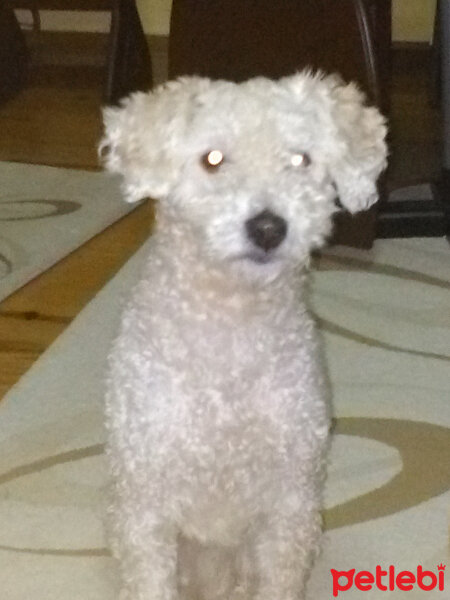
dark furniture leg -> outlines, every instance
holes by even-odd
[[[442,200],[446,216],[445,223],[445,234],[450,237],[450,0],[439,0],[438,5],[440,24],[440,34],[439,38],[440,44],[441,68],[441,84],[442,88],[441,103],[443,114],[443,166],[441,192],[442,196]]]
[[[4,102],[19,91],[23,86],[26,80],[29,57],[24,38],[11,6],[6,2],[2,1],[0,4],[0,103]]]
[[[108,57],[107,79],[105,87],[104,100],[106,104],[116,104],[124,97],[133,91],[142,90],[147,90],[152,87],[152,68],[150,54],[145,36],[136,6],[135,0],[114,0],[114,5],[112,11],[110,41]]]
[[[442,118],[442,175],[439,181],[429,183],[432,194],[431,198],[418,199],[412,198],[393,202],[389,200],[382,204],[378,217],[377,228],[377,238],[427,237],[441,237],[445,235],[450,235],[450,0],[438,0],[433,45],[433,77],[435,84],[434,94],[441,108]]]

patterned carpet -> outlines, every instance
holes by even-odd
[[[314,570],[308,596],[309,600],[332,600],[333,580],[330,569],[375,572],[376,566],[416,572],[418,565],[438,575],[437,565],[449,563],[450,467],[450,248],[444,239],[379,240],[371,252],[342,248],[329,249],[317,262],[313,277],[312,304],[324,335],[336,420],[326,496],[324,551]],[[113,600],[116,596],[116,568],[106,552],[101,518],[105,479],[102,452],[101,386],[106,350],[116,328],[122,294],[133,284],[145,247],[113,279],[0,404],[0,591],[4,600]],[[375,587],[362,593],[355,585],[337,597],[352,600],[404,599],[405,595],[396,585],[384,592]],[[446,572],[445,591],[422,591],[416,584],[406,597],[410,600],[448,597],[450,578]]]
[[[98,173],[16,163],[0,162],[0,301],[20,287],[127,213],[131,208],[122,201],[117,181],[103,173]]]

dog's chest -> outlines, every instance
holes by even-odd
[[[175,306],[172,313],[160,315],[156,314],[150,315],[142,342],[143,349],[152,351],[154,360],[163,364],[185,376],[187,381],[190,377],[203,386],[210,384],[219,385],[225,381],[228,387],[231,380],[239,380],[245,385],[246,380],[261,376],[277,362],[277,370],[288,370],[293,366],[298,366],[301,351],[314,344],[311,321],[301,324],[295,312],[288,314],[279,315],[275,309],[270,313],[255,316],[247,313],[252,309],[247,306],[247,311],[231,316],[218,310],[211,312],[203,312],[200,305],[195,311],[192,306],[184,307],[182,303]]]
[[[146,466],[142,485],[158,489],[161,502],[192,527],[187,533],[201,538],[201,531],[220,540],[229,535],[229,541],[239,536],[242,526],[274,503],[283,485],[299,486],[314,466],[321,451],[328,423],[315,358],[315,344],[312,323],[304,318],[277,320],[277,313],[270,319],[242,319],[236,323],[218,316],[209,319],[198,313],[186,319],[182,312],[169,311],[170,303],[164,313],[149,310],[138,320],[133,312],[125,318],[123,342],[119,340],[114,355],[115,377],[122,392],[111,398],[120,405],[113,412],[121,417],[117,424],[128,445],[133,444],[133,453]]]
[[[311,356],[312,341],[310,329],[300,331],[298,327],[276,329],[276,324],[260,321],[234,324],[217,319],[194,318],[180,327],[176,322],[155,324],[148,361],[149,369],[149,422],[156,422],[163,436],[158,442],[170,452],[177,452],[177,462],[185,463],[181,471],[188,482],[197,479],[202,486],[214,487],[231,494],[240,487],[245,487],[248,477],[255,478],[255,486],[265,473],[281,472],[302,444],[301,428],[314,429],[323,402],[318,391],[315,363]],[[152,384],[157,381],[157,390]]]
[[[145,409],[161,414],[161,403],[174,415],[182,415],[190,434],[213,440],[222,435],[227,441],[235,437],[269,439],[271,428],[282,429],[284,424],[294,421],[317,399],[318,379],[320,375],[316,359],[316,343],[313,322],[304,314],[299,318],[300,308],[280,315],[277,311],[259,317],[232,319],[217,312],[212,314],[190,311],[189,315],[183,314],[183,308],[179,306],[172,313],[167,306],[164,314],[150,312],[139,331],[133,331],[133,337],[137,343],[136,350],[145,366],[141,375],[148,385],[149,403]]]

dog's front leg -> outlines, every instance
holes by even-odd
[[[121,513],[122,523],[115,529],[118,537],[113,545],[114,553],[119,560],[121,572],[122,586],[120,600],[177,600],[177,588],[176,579],[178,546],[176,528],[160,524],[148,515],[128,515]]]
[[[305,587],[313,562],[318,550],[321,532],[321,521],[319,509],[306,509],[304,506],[296,512],[288,511],[276,512],[270,516],[266,525],[260,533],[256,548],[256,556],[259,582],[256,596],[256,600],[303,600],[305,596]]]

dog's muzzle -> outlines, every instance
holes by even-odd
[[[279,246],[285,238],[287,233],[287,223],[283,218],[266,209],[262,212],[254,217],[246,221],[245,225],[248,236],[255,245],[267,252]]]

